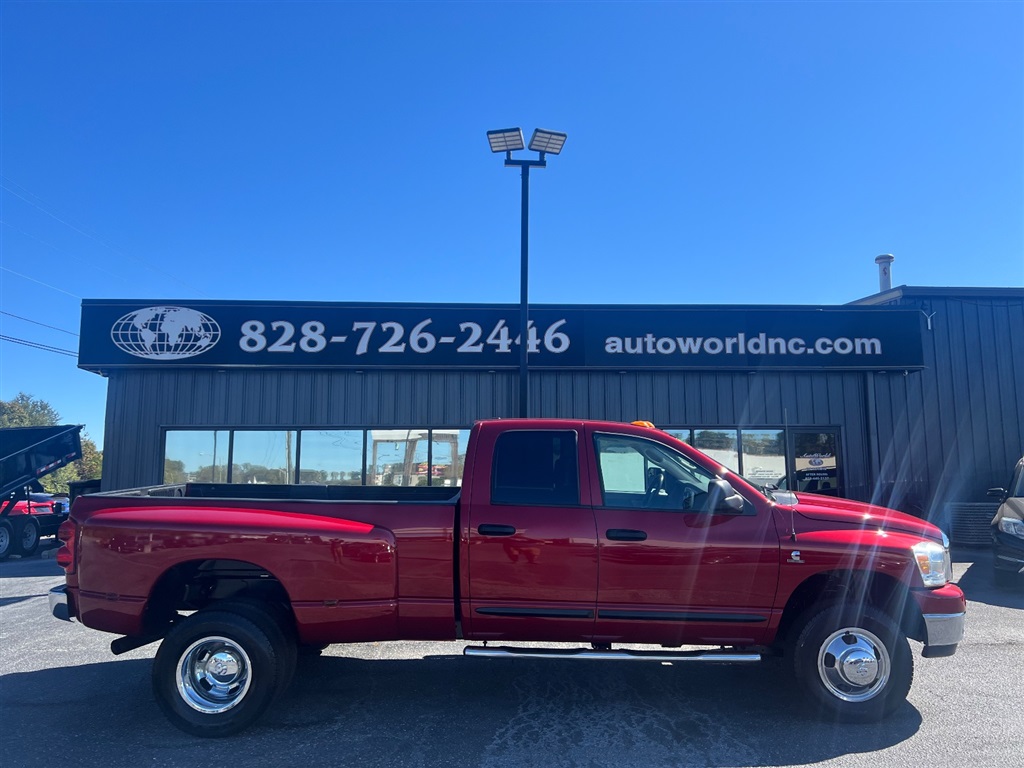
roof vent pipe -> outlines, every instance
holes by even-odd
[[[874,259],[879,268],[879,292],[884,292],[892,289],[891,270],[891,263],[895,260],[893,254],[881,254]]]

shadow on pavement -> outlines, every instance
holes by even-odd
[[[5,712],[5,727],[14,732],[30,732],[45,713],[57,726],[61,739],[9,741],[6,756],[14,766],[61,763],[73,744],[76,766],[233,764],[518,766],[545,765],[739,766],[804,765],[886,748],[910,738],[921,727],[920,713],[908,703],[883,724],[836,725],[808,717],[786,675],[768,666],[710,667],[559,661],[465,659],[454,655],[370,660],[328,655],[301,661],[292,687],[252,729],[221,741],[197,739],[175,730],[161,715],[150,691],[150,659],[130,659],[4,675],[0,691],[0,709]],[[384,652],[388,647],[376,644],[362,650]]]
[[[31,595],[27,595],[14,597],[0,597],[0,607],[11,605],[26,601],[32,599],[47,596],[44,594],[35,594]]]
[[[979,602],[999,607],[1024,609],[1024,579],[1014,588],[998,587],[994,581],[991,553],[986,552],[969,565],[957,581],[969,602]],[[963,566],[959,564],[954,567],[957,573]]]
[[[37,554],[27,558],[16,556],[0,562],[0,578],[23,578],[30,577],[63,576],[64,572],[52,558],[42,558]]]

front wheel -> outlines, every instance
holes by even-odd
[[[846,722],[870,722],[880,720],[895,711],[906,698],[913,679],[913,659],[906,636],[888,616],[867,605],[856,609],[841,605],[834,605],[805,615],[795,630],[796,641],[792,650],[794,669],[799,684],[822,716]]]
[[[279,664],[271,640],[260,626],[244,616],[228,611],[212,609],[198,612],[175,626],[164,639],[156,655],[152,672],[153,689],[161,710],[176,727],[192,735],[206,737],[221,737],[239,732],[256,720],[272,701],[278,681]]]

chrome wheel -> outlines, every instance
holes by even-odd
[[[6,525],[0,525],[0,557],[6,556],[8,554],[11,544],[11,531]]]
[[[874,634],[862,628],[848,627],[834,632],[827,637],[820,647],[817,664],[818,672],[824,686],[833,695],[845,702],[863,702],[874,698],[884,689],[890,676],[891,664],[889,654],[883,642]]]
[[[192,644],[182,653],[177,665],[176,683],[179,695],[188,706],[202,714],[218,714],[231,709],[241,702],[250,688],[252,664],[245,650],[233,640],[221,636],[203,637]]]

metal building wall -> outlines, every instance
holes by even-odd
[[[536,415],[605,419],[617,421],[648,420],[662,427],[840,427],[847,496],[868,499],[873,491],[865,413],[865,374],[860,372],[612,372],[575,372],[541,372],[532,376]]]
[[[169,427],[377,427],[394,426],[469,427],[476,419],[515,416],[518,408],[517,372],[373,371],[366,372],[256,369],[220,370],[124,370],[111,372],[108,391],[103,488],[128,488],[162,482],[162,429]],[[773,372],[769,373],[542,371],[531,374],[531,409],[536,416],[625,420],[646,419],[666,427],[728,427],[841,426],[848,495],[864,499],[871,489],[864,412],[864,374],[855,372]]]
[[[517,407],[518,390],[514,373],[423,371],[345,371],[268,369],[180,370],[112,370],[108,386],[104,452],[103,490],[120,489],[155,484],[162,481],[162,430],[167,427],[287,427],[470,426],[476,419],[512,415]]]
[[[900,288],[876,302],[920,309],[926,369],[920,375],[874,374],[874,385],[882,499],[896,506],[920,509],[920,513],[942,525],[950,526],[948,503],[994,503],[986,497],[986,488],[1006,485],[1015,462],[1024,452],[1024,289],[948,289]]]

